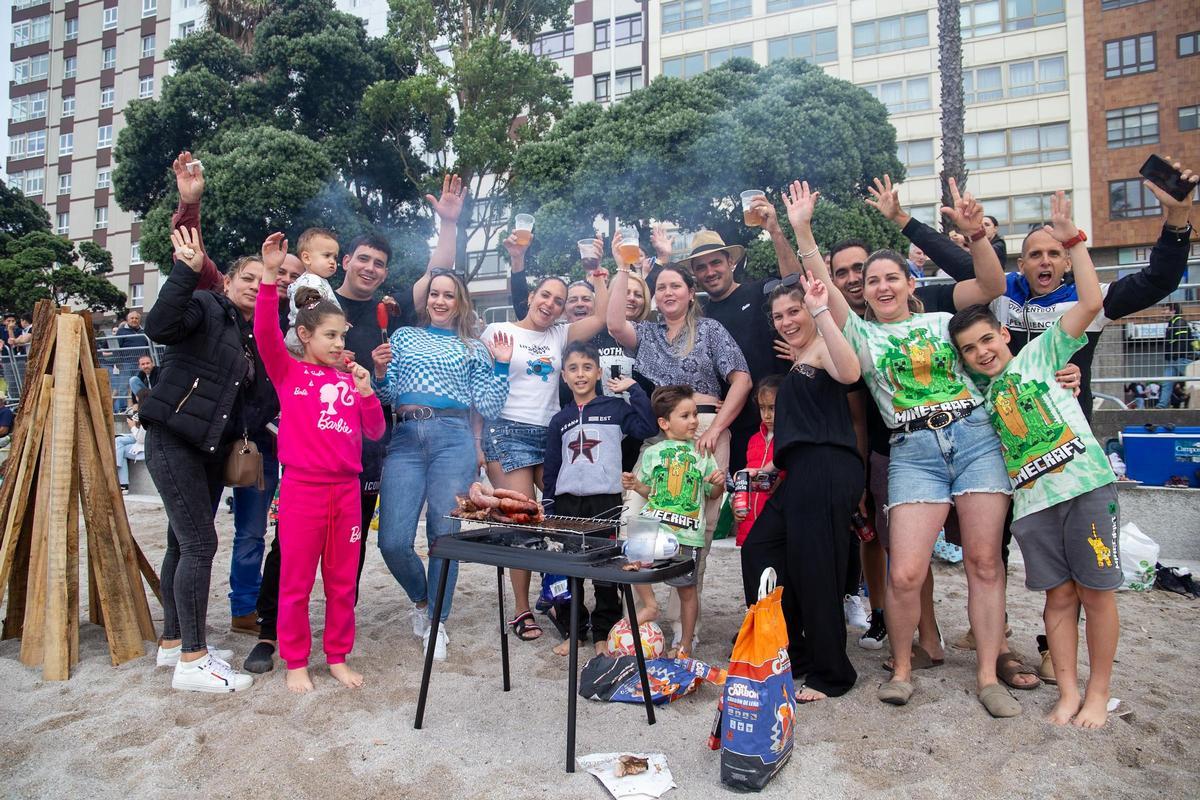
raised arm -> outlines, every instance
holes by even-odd
[[[857,382],[861,376],[861,365],[855,352],[832,317],[828,305],[830,294],[839,292],[831,292],[823,281],[818,280],[810,272],[799,277],[800,283],[805,292],[804,301],[806,307],[813,318],[826,346],[829,358],[824,367],[834,379],[841,383],[848,385]]]
[[[791,243],[783,232],[778,220],[776,207],[764,197],[760,196],[753,201],[751,210],[758,212],[763,220],[762,226],[769,234],[776,254],[779,277],[802,272],[802,267],[798,256]]]
[[[424,308],[432,270],[436,268],[450,269],[454,267],[457,243],[457,225],[464,201],[464,190],[461,178],[457,175],[448,174],[444,176],[440,197],[435,198],[431,193],[425,196],[426,201],[434,211],[439,220],[438,241],[432,253],[425,273],[414,283],[412,292],[413,296],[414,308]]]
[[[588,278],[593,287],[595,301],[592,315],[568,325],[568,341],[577,341],[590,339],[602,331],[606,325],[610,294],[608,283],[609,276],[606,268],[598,266],[589,273]],[[603,241],[597,238],[592,242],[597,263],[603,252]],[[614,303],[623,313],[624,302]]]
[[[202,251],[203,247],[200,223],[201,199],[205,185],[202,164],[193,158],[189,151],[182,151],[172,164],[179,196],[179,203],[171,221],[171,231],[181,228],[195,229]],[[215,264],[205,253],[198,283],[196,289],[220,289],[223,284],[223,277]]]
[[[203,310],[193,294],[197,289],[197,282],[203,267],[204,254],[199,242],[198,230],[180,229],[171,231],[171,239],[174,250],[174,267],[160,290],[158,299],[146,315],[144,324],[147,336],[157,343],[167,345],[180,343],[204,323],[205,316]],[[16,344],[24,344],[19,337]]]
[[[1004,292],[1006,285],[1002,266],[983,229],[983,208],[970,193],[960,194],[955,180],[951,177],[949,184],[954,207],[942,207],[941,213],[951,219],[961,233],[969,240],[970,252],[975,268],[975,278],[958,282],[954,288],[954,305],[959,310],[975,304],[987,304]]]
[[[287,253],[287,241],[283,233],[276,232],[269,235],[262,244],[261,255],[263,266],[263,275],[260,289],[257,296],[253,323],[258,352],[272,382],[278,387],[286,377],[290,359],[278,321],[278,302],[275,287],[278,272]]]
[[[974,277],[974,266],[971,256],[947,237],[921,222],[912,218],[903,208],[899,200],[899,190],[893,184],[889,175],[885,174],[883,180],[876,178],[868,189],[870,196],[864,201],[876,209],[886,218],[901,229],[904,236],[923,250],[937,266],[957,281],[966,280]]]
[[[636,330],[633,325],[626,319],[624,303],[619,301],[607,305],[605,320],[610,334],[621,346],[636,352],[638,340]],[[612,243],[612,251],[617,265],[617,269],[608,292],[618,298],[624,298],[627,290],[630,265],[623,260],[618,250],[622,239],[619,230],[614,236]]]
[[[1078,300],[1061,318],[1060,325],[1063,331],[1073,339],[1082,335],[1102,308],[1103,298],[1099,281],[1094,264],[1079,232],[1072,219],[1071,213],[1072,203],[1060,189],[1051,198],[1051,224],[1044,227],[1045,231],[1062,244],[1070,256]]]
[[[526,255],[531,243],[521,244],[517,238],[514,230],[503,240],[502,244],[508,254],[511,266],[510,287],[511,298],[517,320],[522,319],[529,313],[528,300],[529,290],[524,274]],[[518,293],[518,288],[523,289],[523,293]]]
[[[811,229],[811,222],[814,209],[820,192],[811,191],[806,181],[793,181],[783,198],[789,220],[795,233],[802,266],[825,284],[828,290],[830,312],[839,330],[844,326],[847,318],[852,312],[840,290],[833,284],[831,276],[817,245]]]

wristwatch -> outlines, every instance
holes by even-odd
[[[1087,235],[1083,229],[1077,229],[1077,234],[1071,238],[1061,243],[1065,250],[1069,250],[1077,244],[1087,241]]]

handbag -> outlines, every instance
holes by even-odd
[[[224,466],[224,482],[226,486],[238,488],[245,487],[254,487],[261,491],[265,488],[263,468],[263,457],[255,444],[248,439],[248,435],[244,432],[242,441],[233,445],[228,453]]]

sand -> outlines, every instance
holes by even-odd
[[[464,565],[451,617],[449,661],[435,665],[425,730],[413,730],[421,655],[408,623],[408,602],[372,545],[364,578],[353,664],[367,676],[362,690],[341,689],[320,664],[314,671],[316,692],[300,698],[286,692],[281,668],[258,678],[250,691],[233,695],[202,695],[171,691],[169,669],[155,669],[151,644],[146,658],[112,668],[100,628],[81,624],[81,661],[68,682],[49,683],[19,662],[17,640],[0,644],[0,793],[15,798],[207,796],[217,798],[603,798],[609,796],[590,774],[564,774],[565,660],[551,654],[552,632],[540,643],[512,642],[513,692],[500,691],[494,568]],[[1056,697],[1052,686],[1018,694],[1025,713],[1014,720],[991,720],[973,697],[973,656],[949,649],[946,666],[923,673],[913,705],[899,710],[875,701],[884,653],[848,648],[861,678],[848,696],[799,708],[795,754],[762,796],[796,798],[938,798],[942,797],[1133,798],[1196,796],[1200,773],[1197,604],[1172,593],[1121,594],[1122,634],[1113,692],[1133,713],[1095,732],[1053,727],[1041,721]],[[705,747],[718,690],[705,685],[698,693],[659,710],[659,724],[647,727],[641,707],[579,700],[578,752],[664,752],[679,786],[667,799],[708,798],[722,794],[718,755]],[[738,553],[718,547],[710,557],[704,601],[704,639],[696,656],[719,663],[742,617]],[[232,517],[222,511],[218,518],[221,539],[209,612],[209,643],[234,649],[237,664],[255,642],[228,632],[227,578]],[[1014,646],[1029,653],[1040,624],[1041,596],[1024,590],[1019,562],[1011,570],[1009,604]],[[965,630],[965,581],[961,568],[938,565],[938,613],[948,641]],[[161,561],[166,526],[160,506],[130,502],[132,526],[153,564]],[[314,628],[319,631],[323,603],[313,602]],[[157,624],[162,610],[151,600]]]

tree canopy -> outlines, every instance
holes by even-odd
[[[900,180],[905,172],[896,155],[895,131],[882,104],[858,87],[825,74],[819,67],[796,60],[783,60],[764,68],[746,59],[736,59],[688,80],[661,77],[606,109],[594,103],[573,106],[543,139],[519,149],[513,166],[512,209],[535,213],[539,268],[563,270],[576,260],[574,243],[592,230],[597,215],[639,226],[646,243],[650,221],[673,221],[685,230],[712,229],[730,242],[747,243],[749,271],[758,275],[775,267],[771,243],[760,239],[761,230],[744,226],[739,198],[742,189],[764,189],[780,210],[781,223],[789,233],[779,194],[794,179],[805,179],[823,195],[814,217],[814,231],[823,248],[847,236],[860,236],[878,247],[900,244],[899,232],[862,201],[871,178],[887,173]]]

